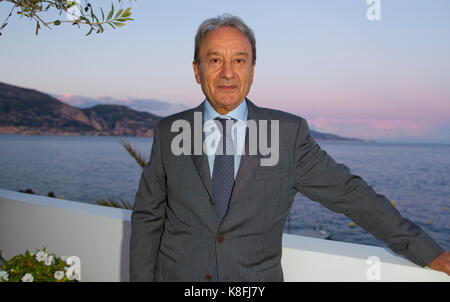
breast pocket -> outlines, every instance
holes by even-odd
[[[270,220],[275,217],[279,217],[279,212],[281,208],[280,205],[285,200],[288,193],[287,189],[289,181],[289,169],[286,167],[258,167],[254,169],[251,177],[252,181],[250,182],[249,191],[253,192],[252,197],[258,208],[264,211],[264,217],[271,216]]]

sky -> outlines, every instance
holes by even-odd
[[[339,0],[277,1],[249,0],[245,1],[183,0],[177,1],[123,0],[121,6],[130,6],[134,20],[115,30],[107,26],[105,33],[84,36],[88,29],[64,24],[51,30],[43,28],[35,37],[35,24],[14,14],[0,37],[0,81],[53,94],[68,94],[96,98],[100,97],[154,99],[194,107],[205,99],[200,87],[195,81],[192,66],[195,33],[201,21],[227,12],[241,17],[256,35],[257,58],[253,85],[247,97],[257,105],[282,110],[304,117],[312,129],[348,137],[356,137],[381,142],[450,144],[450,0],[380,0],[379,20],[369,20],[366,13],[374,7],[376,0]],[[0,23],[10,11],[10,4],[3,2],[0,6]],[[111,1],[90,1],[95,8],[101,6],[107,12]],[[47,20],[53,20],[54,14],[46,14]]]

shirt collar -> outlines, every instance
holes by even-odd
[[[206,122],[213,119],[217,117],[229,118],[233,118],[239,121],[245,122],[247,121],[248,109],[246,98],[244,98],[240,105],[233,110],[223,115],[219,114],[211,105],[208,100],[209,99],[205,99],[204,118],[204,122]]]

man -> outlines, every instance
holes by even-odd
[[[251,30],[237,17],[225,15],[203,21],[197,32],[193,66],[196,80],[200,85],[207,99],[196,108],[161,119],[156,126],[150,161],[143,170],[133,209],[130,254],[130,281],[283,281],[281,262],[282,234],[295,194],[299,192],[336,212],[343,213],[377,238],[383,241],[394,251],[422,267],[427,266],[450,274],[449,255],[436,242],[415,224],[402,217],[384,196],[378,194],[359,177],[351,174],[347,167],[337,163],[321,149],[311,136],[305,119],[285,112],[258,107],[246,97],[252,84],[256,59],[255,39]],[[256,155],[249,152],[254,135],[249,131],[231,138],[226,121],[244,123],[267,121],[268,133],[276,126],[280,136],[271,142],[278,144],[278,159],[275,165],[262,165],[262,160],[268,157],[259,150]],[[183,142],[183,154],[174,151],[180,120],[191,126],[187,138],[193,138],[193,143]],[[211,144],[199,154],[194,152],[199,138],[203,144],[208,133],[221,139],[217,145]],[[235,152],[238,139],[245,140],[245,152],[228,154],[223,147],[231,143]],[[205,130],[207,123],[218,125],[214,131]],[[200,112],[202,125],[198,127],[195,122]]]

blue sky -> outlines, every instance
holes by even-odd
[[[101,97],[154,99],[194,106],[205,98],[194,79],[192,65],[194,36],[198,26],[204,19],[228,12],[241,17],[254,31],[256,36],[257,54],[254,83],[248,96],[255,104],[291,112],[306,118],[313,129],[340,135],[392,142],[450,143],[450,1],[442,0],[427,1],[423,0],[381,0],[381,21],[369,21],[365,16],[369,6],[365,0],[251,1],[138,1],[122,1],[123,6],[132,6],[132,17],[136,20],[117,30],[108,27],[105,33],[85,37],[86,27],[80,30],[68,25],[42,30],[38,37],[34,35],[35,24],[14,14],[0,39],[0,81],[49,93]],[[11,7],[3,2],[0,6],[0,22],[5,18]],[[110,1],[92,1],[93,5],[108,8]]]

